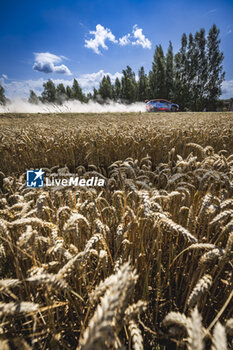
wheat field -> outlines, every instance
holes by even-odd
[[[0,339],[0,349],[67,349],[90,350],[111,349],[158,350],[177,349],[200,350],[231,350],[233,346],[233,113],[187,113],[119,114],[50,114],[46,115],[4,114],[0,116]],[[43,168],[47,174],[74,173],[85,177],[98,176],[106,180],[106,185],[101,188],[85,188],[81,187],[32,189],[26,187],[26,169]]]

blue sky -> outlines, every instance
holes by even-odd
[[[136,0],[99,1],[49,0],[34,1],[30,0],[17,1],[13,0],[1,0],[0,23],[0,83],[5,87],[7,97],[26,96],[30,88],[40,93],[44,81],[52,79],[57,83],[71,84],[74,77],[78,79],[82,87],[87,91],[98,84],[104,73],[109,73],[113,81],[128,64],[137,72],[141,65],[145,67],[146,73],[150,70],[156,44],[161,44],[165,52],[171,39],[175,53],[179,50],[182,33],[194,33],[201,28],[205,28],[207,33],[211,26],[215,23],[220,30],[221,49],[224,53],[224,69],[226,73],[226,80],[223,85],[224,98],[233,96],[233,0],[227,0],[198,0],[194,2],[189,0],[142,1]]]

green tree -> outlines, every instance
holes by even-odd
[[[168,50],[166,56],[166,61],[165,59],[166,65],[166,77],[165,81],[166,85],[166,96],[169,100],[173,99],[173,78],[174,80],[173,74],[174,76],[173,67],[173,49],[171,41],[170,40]]]
[[[66,89],[66,93],[67,99],[68,100],[72,99],[72,91],[71,87],[67,85]]]
[[[4,88],[0,85],[0,104],[5,105],[7,100],[4,93],[5,93],[5,92]]]
[[[66,88],[65,89],[64,84],[60,83],[59,85],[58,83],[56,90],[56,94],[57,102],[60,104],[64,103],[67,99]]]
[[[156,47],[152,64],[152,70],[149,75],[149,82],[151,94],[151,98],[157,98],[161,97],[162,98],[166,98],[166,67],[164,53],[161,45],[157,46]]]
[[[121,96],[121,83],[118,77],[115,79],[114,90],[114,98],[116,101],[120,100]]]
[[[78,100],[82,102],[86,102],[86,98],[82,91],[82,90],[77,80],[75,79],[74,79],[72,87],[72,97],[74,100]]]
[[[148,78],[146,74],[143,65],[139,70],[138,74],[139,78],[138,83],[138,98],[136,98],[140,101],[144,101],[149,98],[149,85]]]
[[[187,103],[187,108],[190,110],[195,110],[196,102],[196,74],[198,67],[198,51],[196,46],[196,42],[192,34],[190,32],[189,37],[187,49],[187,71],[188,79],[189,85],[188,83],[189,93],[189,97]]]
[[[33,90],[30,90],[30,95],[28,101],[29,103],[34,104],[38,104],[40,100],[39,99],[39,98]]]
[[[52,80],[48,80],[47,82],[43,84],[44,89],[41,95],[42,102],[53,103],[57,102],[56,101],[56,88]]]
[[[95,87],[93,90],[93,100],[96,101],[97,101],[98,97],[98,91]]]
[[[221,85],[224,79],[225,72],[223,72],[223,68],[222,64],[224,56],[219,47],[220,42],[219,35],[220,31],[217,28],[215,24],[214,24],[209,31],[207,41],[207,62],[208,72],[207,70],[208,77],[206,93],[207,107],[208,110],[216,110],[217,102],[218,99],[221,94]]]
[[[131,103],[136,101],[137,95],[137,82],[136,84],[135,74],[132,70],[130,66],[127,66],[125,70],[122,71],[123,75],[122,79],[121,80],[122,91],[121,95],[122,99],[123,100],[128,103]]]
[[[113,97],[113,86],[112,86],[110,77],[107,75],[106,77],[105,75],[100,83],[99,88],[99,94],[104,101],[106,101],[108,99],[112,99]]]
[[[93,96],[91,92],[88,92],[86,98],[87,98],[87,102],[93,99]]]
[[[182,108],[183,101],[182,90],[182,86],[181,67],[181,56],[180,52],[179,52],[175,54],[174,61],[174,101],[179,104],[180,108],[181,110]]]
[[[179,51],[175,56],[174,61],[174,98],[175,102],[179,104],[181,110],[184,110],[189,107],[189,101],[190,93],[189,95],[190,87],[190,81],[188,75],[188,68],[187,49],[187,45],[188,43],[186,34],[185,33],[182,35],[181,42],[181,47]]]
[[[189,76],[190,81],[192,82],[193,100],[193,109],[197,111],[202,111],[205,106],[205,94],[207,86],[207,75],[208,73],[207,68],[206,47],[205,30],[201,29],[200,31],[195,33],[195,49],[194,53],[195,63],[195,76],[193,77]]]

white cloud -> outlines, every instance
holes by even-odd
[[[12,80],[9,82],[3,81],[2,84],[5,90],[5,93],[8,98],[19,97],[25,98],[28,97],[30,89],[35,90],[36,94],[40,94],[42,92],[43,88],[43,83],[47,80],[45,80],[41,78],[37,80],[24,80],[22,81]]]
[[[152,44],[150,40],[147,38],[145,36],[142,32],[142,28],[138,28],[138,26],[136,25],[134,25],[133,30],[133,35],[136,40],[137,41],[132,42],[132,45],[139,45],[143,47],[144,48],[151,49]]]
[[[225,99],[232,98],[233,98],[233,80],[225,80],[222,84],[222,94],[221,98]]]
[[[94,39],[86,40],[85,41],[85,47],[92,49],[96,54],[101,54],[101,51],[98,49],[101,47],[107,51],[108,47],[105,43],[106,39],[112,42],[121,46],[125,46],[131,44],[140,46],[145,49],[151,49],[152,44],[150,40],[143,35],[143,28],[138,28],[137,24],[133,26],[132,35],[128,33],[117,40],[109,28],[105,28],[101,25],[99,24],[97,25],[96,26],[96,31],[91,31],[88,33],[94,35]]]
[[[90,91],[95,87],[96,89],[99,85],[99,84],[105,75],[109,75],[110,78],[112,83],[114,83],[116,78],[120,78],[119,79],[122,77],[122,73],[117,72],[114,74],[109,73],[102,70],[100,70],[100,71],[92,73],[86,74],[82,74],[78,79],[79,82],[81,86],[84,90],[85,91],[89,92]]]
[[[117,41],[112,33],[110,29],[106,28],[105,29],[102,25],[98,24],[97,26],[96,24],[96,31],[90,31],[89,34],[94,35],[94,39],[91,38],[90,40],[85,40],[85,47],[92,49],[96,54],[100,54],[101,53],[99,49],[99,47],[101,47],[106,50],[108,49],[108,47],[105,43],[106,40],[108,40],[114,43],[117,43]]]
[[[71,75],[71,73],[67,66],[63,64],[59,65],[58,64],[62,62],[63,59],[67,58],[63,56],[59,56],[49,53],[50,52],[46,52],[44,53],[34,53],[35,57],[35,62],[33,66],[33,70],[45,73],[55,73],[62,74]]]
[[[8,78],[9,77],[5,74],[2,74],[3,79],[7,80]]]
[[[130,34],[126,34],[128,35],[125,35],[121,38],[119,38],[119,45],[124,46],[128,45],[129,43],[130,45],[130,39],[131,35]]]

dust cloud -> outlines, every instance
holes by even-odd
[[[109,113],[140,112],[144,112],[146,111],[144,103],[140,102],[129,104],[125,104],[114,102],[113,101],[103,104],[91,101],[87,103],[82,103],[79,101],[68,101],[61,105],[53,104],[43,104],[45,103],[32,104],[24,100],[20,99],[15,99],[5,105],[0,105],[0,113],[106,113],[111,112]]]

